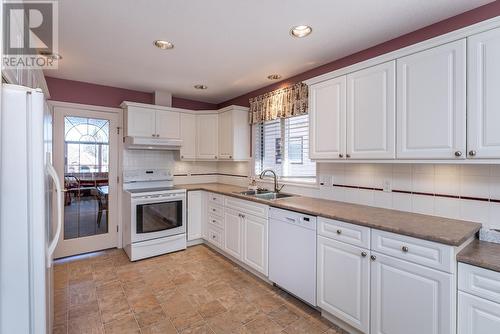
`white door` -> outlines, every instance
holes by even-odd
[[[202,191],[189,191],[187,194],[187,240],[189,241],[198,239],[202,238],[202,221],[206,216],[201,213],[203,213],[202,196]]]
[[[267,276],[268,272],[268,220],[263,218],[257,217],[250,215],[244,215],[244,226],[243,239],[244,237],[243,246],[244,247],[243,254],[243,262],[263,274]]]
[[[241,214],[234,210],[230,209],[226,209],[224,213],[224,251],[225,251],[237,259],[241,259],[242,251],[242,231],[243,219]]]
[[[162,111],[156,111],[156,134],[161,138],[180,139],[180,113],[172,111],[166,111],[160,110]]]
[[[180,137],[182,141],[182,145],[180,151],[180,158],[183,160],[194,160],[196,157],[196,116],[193,114],[185,113],[181,113],[180,118]]]
[[[466,43],[463,39],[401,58],[397,60],[397,159],[465,159],[466,153]]]
[[[371,334],[450,334],[455,333],[456,327],[455,322],[456,306],[456,287],[452,275],[408,262],[372,252],[371,273]]]
[[[57,258],[99,250],[117,247],[118,237],[117,225],[118,217],[118,197],[117,170],[119,153],[118,148],[119,137],[118,130],[120,120],[118,113],[84,109],[54,107],[54,165],[59,174],[65,189],[64,202],[64,224],[60,238],[54,257]]]
[[[218,114],[206,114],[202,115],[196,115],[197,127],[197,158],[205,160],[217,160],[218,156]]]
[[[500,119],[500,96],[499,92],[500,82],[500,29],[494,29],[468,38],[468,99],[467,122],[467,149],[469,158],[500,158],[500,133],[499,129]]]
[[[127,107],[127,127],[126,132],[127,136],[146,137],[156,137],[156,115],[155,111],[147,108],[135,107]]]
[[[395,153],[395,65],[395,60],[371,67],[347,75],[347,114],[346,121],[347,125],[346,136],[347,154],[353,159],[395,159]]]
[[[231,159],[233,154],[233,133],[232,114],[231,110],[223,113],[219,114],[219,134],[218,138],[219,152],[219,159]]]
[[[329,160],[342,159],[345,157],[346,121],[346,75],[309,86],[309,111],[310,133],[310,159],[324,159]]]
[[[500,333],[500,304],[459,291],[458,294],[458,334],[485,334]]]
[[[317,301],[320,308],[339,318],[352,326],[365,333],[369,333],[370,273],[370,262],[369,251],[364,249],[341,242],[319,236],[318,241],[317,266],[318,270],[317,281]]]

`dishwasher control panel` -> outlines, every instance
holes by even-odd
[[[270,209],[269,216],[271,220],[277,220],[296,225],[301,226],[305,228],[316,230],[316,223],[317,217],[315,216],[305,214],[293,211],[285,210],[271,207]]]

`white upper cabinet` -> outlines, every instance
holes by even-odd
[[[500,28],[488,31],[472,36],[468,38],[468,77],[467,148],[469,158],[500,158],[500,133],[499,129],[500,117]]]
[[[149,137],[175,139],[180,139],[180,113],[178,109],[160,106],[143,104],[127,102],[123,102],[121,106],[125,111],[125,128],[126,136],[141,137]]]
[[[155,111],[148,108],[134,107],[128,107],[126,113],[126,136],[145,137],[156,137],[156,115]]]
[[[346,153],[346,137],[345,133],[346,127],[346,76],[342,76],[309,86],[309,109],[310,131],[310,159],[324,159],[328,160],[343,159]]]
[[[353,159],[395,159],[395,153],[395,60],[371,67],[347,75],[347,102],[346,133],[347,157]]]
[[[182,145],[180,151],[180,158],[183,160],[194,160],[196,157],[196,115],[188,113],[181,113],[180,118],[180,136],[182,141]]]
[[[463,39],[397,59],[397,159],[461,159],[466,158],[466,41]]]
[[[161,138],[165,138],[180,139],[180,114],[179,112],[160,110],[156,112],[156,131],[157,135]]]
[[[215,112],[214,114],[205,114],[196,116],[196,143],[197,141],[196,148],[197,146],[196,155],[197,159],[206,160],[218,160],[218,116]]]
[[[248,122],[248,108],[232,106],[222,109],[218,116],[219,118],[219,135],[218,139],[219,151],[219,159],[224,160],[250,160],[250,126]]]

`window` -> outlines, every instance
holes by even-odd
[[[107,120],[68,116],[65,119],[65,145],[66,173],[85,173],[108,172],[109,144],[109,121]]]
[[[254,140],[255,172],[257,176],[263,170],[269,168],[275,170],[280,179],[296,182],[303,182],[312,183],[316,182],[316,165],[314,161],[309,160],[309,127],[307,114],[285,119],[280,119],[266,122],[254,126],[255,135]]]

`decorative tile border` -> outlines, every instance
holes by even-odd
[[[182,174],[175,174],[172,176],[177,177],[198,176],[227,176],[234,177],[245,178],[249,177],[246,175],[242,175],[234,174],[222,173],[214,172],[212,173],[195,173],[189,174],[189,175],[184,173]]]
[[[445,194],[434,193],[420,192],[411,191],[395,189],[391,189],[393,193],[399,193],[413,195],[429,196],[436,197],[440,197],[456,199],[471,200],[489,202],[500,203],[500,199],[494,199],[478,197],[465,196]],[[357,189],[366,190],[383,191],[383,188],[368,187],[360,186],[348,185],[336,184],[332,184],[332,186],[337,187],[344,188]],[[320,184],[323,185],[325,184]]]

